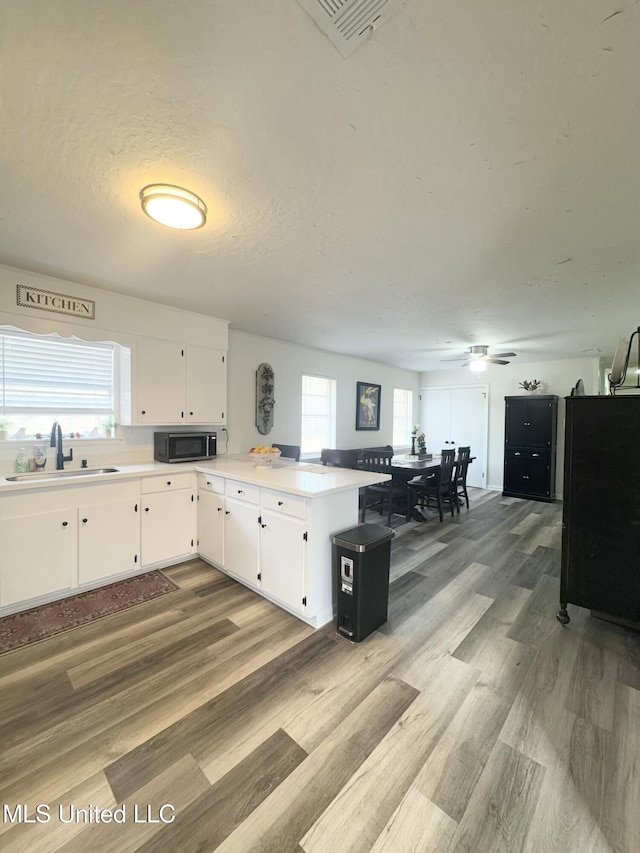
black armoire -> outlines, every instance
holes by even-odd
[[[566,399],[566,412],[560,605],[559,620],[566,623],[569,619],[565,605],[572,603],[592,610],[594,614],[640,628],[640,396],[575,396]]]
[[[558,397],[554,395],[524,396],[505,396],[505,439],[503,495],[550,502],[554,500],[555,490],[557,417]]]

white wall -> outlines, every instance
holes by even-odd
[[[419,411],[418,399],[419,373],[369,361],[230,330],[229,335],[228,382],[229,394],[229,452],[241,452],[257,444],[283,443],[299,445],[301,428],[301,393],[302,375],[306,373],[331,377],[337,379],[337,402],[336,447],[343,449],[391,444],[393,428],[392,416],[394,387],[412,390],[414,394],[414,423]],[[267,436],[261,436],[255,426],[255,384],[256,370],[261,362],[269,363],[274,369],[275,381],[274,394],[275,400],[273,428]],[[355,431],[357,381],[382,385],[380,431]]]
[[[444,371],[425,372],[421,374],[421,387],[447,387],[475,383],[489,385],[489,411],[487,488],[502,490],[503,482],[504,436],[504,397],[528,393],[517,386],[524,380],[538,379],[543,383],[539,393],[559,395],[558,420],[558,448],[556,466],[556,497],[562,497],[564,445],[565,397],[570,395],[572,389],[580,378],[584,382],[585,394],[599,394],[599,362],[598,358],[581,358],[569,360],[540,362],[524,364],[515,361],[503,366],[489,365],[486,371],[478,374],[459,367]],[[428,424],[423,427],[428,434]]]
[[[392,443],[392,407],[394,386],[414,391],[414,423],[418,412],[419,373],[230,330],[228,334],[228,452],[243,452],[256,444],[277,442],[299,444],[301,421],[301,375],[306,372],[335,377],[337,381],[337,447],[348,448]],[[56,332],[93,340],[114,340],[125,346],[135,346],[136,335],[141,335],[226,348],[228,322],[61,280],[0,266],[0,325],[13,325],[38,333]],[[82,458],[87,458],[89,468],[110,464],[132,464],[152,461],[154,427],[119,427],[114,440],[65,440],[65,449],[74,448],[74,461],[65,467],[79,469]],[[91,322],[16,306],[16,284],[24,284],[96,301],[96,320]],[[262,361],[271,364],[275,372],[275,393],[274,426],[268,436],[260,436],[255,426],[255,371]],[[381,384],[381,427],[379,431],[355,431],[356,381]],[[23,443],[30,455],[31,446],[28,442],[0,441],[0,474],[13,472],[17,451]],[[209,425],[218,431],[218,450],[225,450],[224,432],[214,425]],[[54,451],[49,450],[49,466]],[[62,423],[65,430],[74,426]]]

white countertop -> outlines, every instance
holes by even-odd
[[[282,459],[278,460],[271,468],[256,467],[252,461],[242,454],[217,457],[197,465],[196,470],[236,479],[259,486],[302,496],[311,497],[357,489],[364,486],[389,480],[391,475],[371,473]]]
[[[356,489],[366,485],[390,480],[390,475],[375,474],[348,469],[335,468],[309,463],[278,460],[271,469],[256,467],[247,455],[221,455],[201,463],[184,463],[168,464],[155,462],[143,464],[121,466],[116,463],[109,467],[118,468],[117,472],[105,474],[82,474],[80,469],[75,469],[75,476],[56,477],[55,469],[45,469],[45,474],[52,473],[53,477],[37,480],[27,479],[15,482],[0,477],[0,493],[7,494],[36,490],[58,488],[94,483],[106,483],[127,479],[179,472],[198,471],[239,480],[262,487],[308,497],[314,497]],[[68,474],[74,473],[74,469],[66,468]]]

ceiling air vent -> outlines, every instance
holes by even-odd
[[[405,0],[297,0],[310,15],[321,29],[345,57],[351,53],[368,38],[372,31],[383,23],[404,4]]]

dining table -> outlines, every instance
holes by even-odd
[[[398,454],[391,458],[390,468],[389,472],[397,483],[408,484],[411,479],[425,475],[437,475],[439,469],[441,464],[441,454],[433,454],[430,459],[420,459],[417,455],[405,454]],[[410,521],[413,507],[408,506],[405,520]],[[469,461],[472,462],[475,457],[471,457]]]

